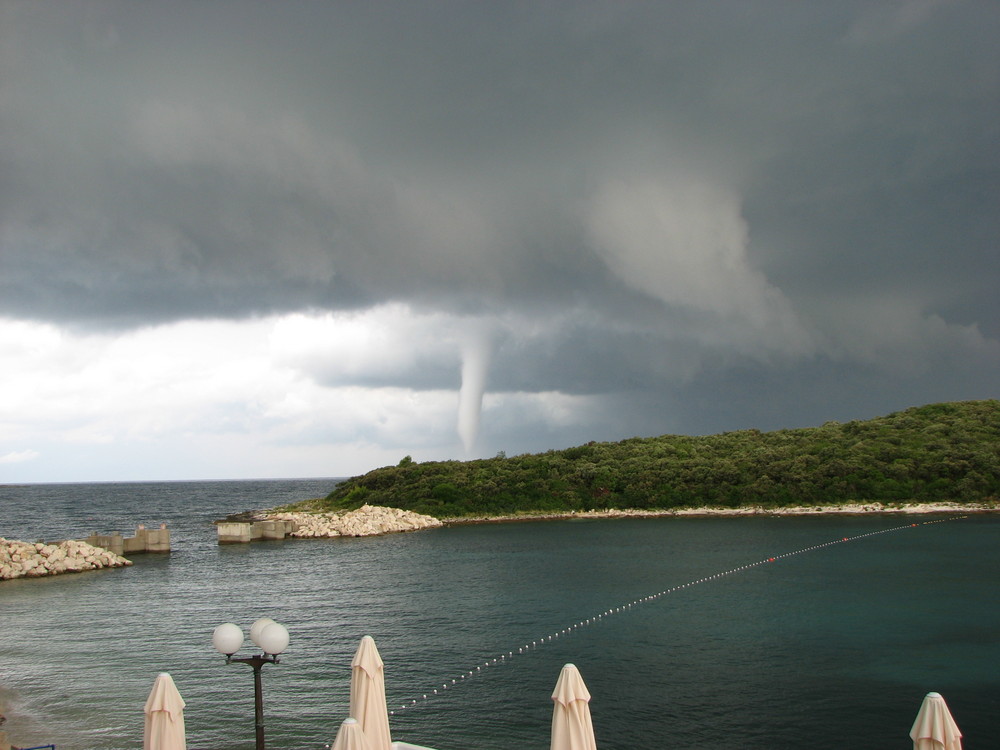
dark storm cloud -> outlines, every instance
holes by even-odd
[[[487,385],[493,389],[644,393],[666,413],[678,413],[677,391],[657,400],[665,385],[767,402],[791,391],[767,375],[813,382],[813,412],[845,410],[849,397],[819,383],[815,372],[834,373],[866,389],[871,379],[908,384],[876,402],[894,408],[910,401],[991,396],[985,369],[998,363],[997,243],[1000,164],[1000,8],[984,2],[783,3],[738,1],[698,3],[5,3],[0,14],[0,314],[93,327],[127,327],[190,317],[238,317],[275,311],[360,308],[397,300],[419,309],[498,318]],[[730,377],[770,385],[735,387]]]

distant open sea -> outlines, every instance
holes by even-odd
[[[280,663],[263,667],[267,745],[276,750],[318,750],[331,741],[348,708],[351,658],[362,635],[373,635],[384,660],[393,738],[444,750],[548,749],[553,688],[563,663],[576,663],[592,695],[591,709],[600,750],[756,748],[799,750],[910,748],[909,730],[925,692],[943,693],[971,749],[1000,747],[1000,516],[871,516],[612,519],[467,525],[375,538],[283,541],[219,547],[211,521],[229,513],[326,495],[336,480],[138,483],[0,486],[0,537],[30,541],[83,537],[92,532],[132,532],[137,523],[169,525],[174,550],[168,555],[136,555],[130,568],[0,583],[0,701],[15,745],[55,744],[59,750],[134,750],[142,745],[143,705],[157,673],[169,671],[184,699],[189,749],[234,750],[253,746],[253,672],[242,664],[227,665],[209,642],[215,625],[229,620],[245,627],[264,615],[286,624],[292,640]]]

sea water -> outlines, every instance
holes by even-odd
[[[393,737],[442,750],[548,748],[552,706],[550,696],[563,663],[575,663],[588,686],[598,747],[604,750],[647,748],[903,748],[924,693],[942,692],[971,748],[996,746],[1000,698],[1000,516],[871,516],[614,519],[467,525],[373,538],[281,541],[219,547],[211,521],[230,513],[324,495],[335,480],[0,486],[0,536],[35,542],[168,523],[174,550],[168,555],[136,555],[130,568],[0,583],[0,698],[15,745],[55,744],[59,750],[120,750],[142,746],[143,705],[157,673],[170,672],[184,699],[188,747],[219,750],[253,747],[253,672],[243,664],[227,664],[209,643],[215,625],[229,620],[247,628],[262,615],[286,624],[292,641],[278,663],[263,668],[266,744],[276,750],[318,750],[332,741],[349,705],[350,660],[362,635],[374,636],[384,662]]]

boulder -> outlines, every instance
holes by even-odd
[[[0,538],[0,581],[23,577],[34,577],[108,567],[120,567],[131,565],[131,561],[102,548],[94,547],[86,543],[70,540],[58,544],[28,543]]]
[[[291,521],[296,526],[289,536],[303,538],[328,538],[340,536],[368,536],[416,530],[441,526],[439,519],[401,509],[378,506],[365,505],[355,510],[339,513],[282,513],[266,514],[265,519]]]

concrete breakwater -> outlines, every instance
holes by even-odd
[[[170,552],[170,532],[164,523],[157,529],[148,529],[142,524],[138,524],[135,535],[131,537],[124,537],[118,532],[109,535],[97,534],[92,534],[84,540],[89,544],[109,550],[117,555],[151,552]]]
[[[83,541],[71,540],[50,544],[40,542],[32,543],[0,538],[0,580],[9,580],[24,577],[34,577],[114,567],[122,567],[132,565],[131,561],[106,549],[93,546]]]
[[[433,517],[395,508],[365,505],[353,511],[322,513],[267,512],[254,515],[253,520],[241,521],[217,521],[219,544],[247,542],[263,539],[304,538],[329,538],[343,536],[358,537],[419,530],[443,526],[442,522]]]

